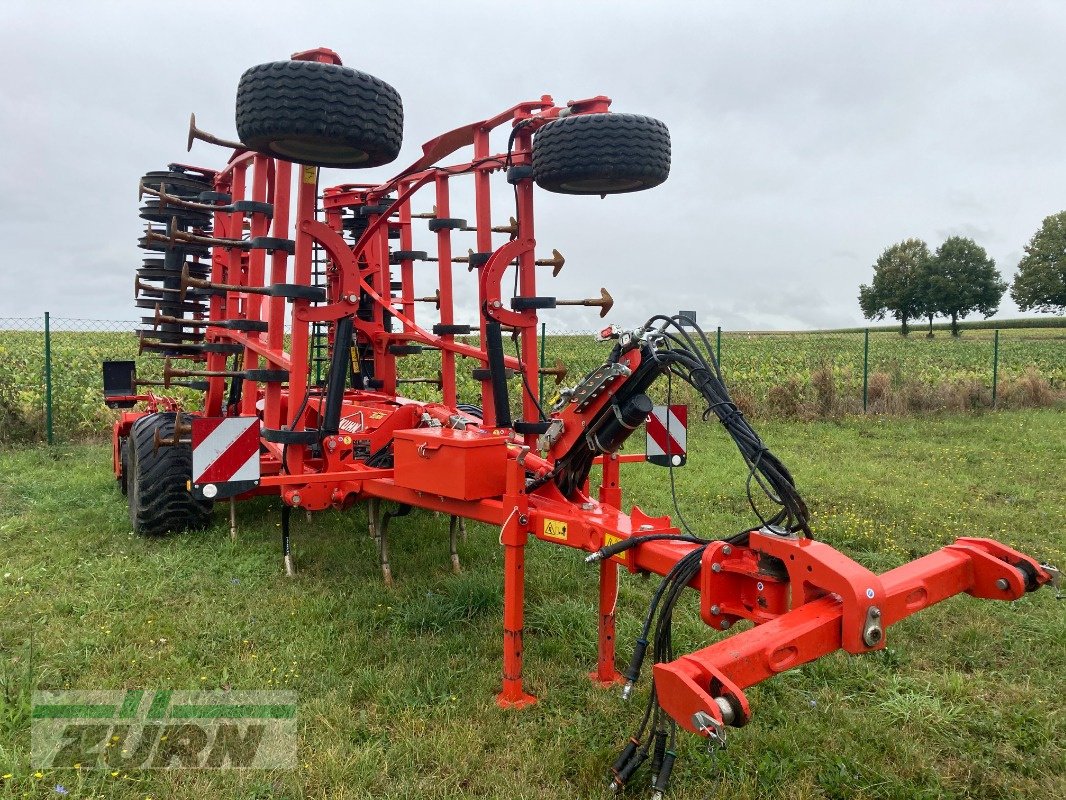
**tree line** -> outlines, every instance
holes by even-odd
[[[924,241],[914,238],[890,245],[877,260],[871,285],[860,285],[859,306],[867,319],[884,319],[887,314],[901,322],[903,335],[908,335],[911,321],[927,319],[931,336],[934,317],[950,317],[952,335],[959,336],[958,321],[977,311],[986,318],[997,312],[1002,296],[1008,287],[987,251],[970,238],[955,236],[947,239],[933,253]],[[1011,297],[1022,311],[1062,313],[1066,310],[1066,215],[1066,211],[1047,217],[1026,246],[1010,291]]]

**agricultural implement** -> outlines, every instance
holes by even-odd
[[[172,164],[141,179],[144,262],[135,280],[142,350],[163,358],[162,380],[138,380],[131,361],[104,364],[106,401],[122,411],[113,429],[114,470],[128,497],[132,525],[143,535],[206,526],[214,503],[277,494],[282,504],[282,548],[286,571],[294,568],[289,546],[291,509],[312,512],[366,501],[385,582],[391,582],[388,521],[420,507],[449,517],[453,568],[459,568],[456,540],[467,518],[498,527],[504,555],[503,676],[498,705],[517,709],[536,701],[522,687],[525,548],[531,539],[584,551],[598,570],[598,659],[591,677],[603,685],[622,683],[628,698],[651,648],[652,688],[643,720],[609,771],[611,787],[620,790],[647,761],[654,792],[661,796],[670,780],[677,726],[721,745],[729,728],[750,721],[747,687],[839,649],[858,655],[884,648],[889,626],[956,593],[1009,601],[1058,578],[1055,570],[990,539],[966,538],[882,575],[872,572],[813,536],[806,506],[789,472],[734,405],[706,337],[690,320],[660,315],[631,330],[608,325],[600,334],[606,354],[602,365],[561,388],[550,405],[539,396],[538,312],[576,303],[608,312],[613,302],[607,290],[584,301],[537,293],[541,278],[564,267],[559,251],[544,252],[534,236],[534,187],[565,194],[605,195],[649,189],[666,180],[671,164],[667,126],[651,118],[610,112],[611,99],[599,96],[558,105],[548,96],[516,104],[496,115],[449,131],[427,143],[415,162],[388,181],[319,187],[320,167],[369,168],[393,162],[400,150],[404,112],[393,87],[344,65],[332,50],[317,49],[249,69],[240,80],[236,102],[237,142],[224,141],[190,124],[189,147],[199,139],[230,153],[221,169]],[[619,464],[643,458],[619,450],[654,410],[648,392],[659,378],[690,384],[736,444],[746,468],[755,526],[725,537],[704,536],[638,509],[623,512]],[[662,576],[625,672],[615,670],[615,606],[620,570]],[[696,653],[675,654],[671,640],[672,610],[685,587],[697,591],[701,618],[717,632],[752,623]],[[465,178],[472,182],[472,216],[463,219],[453,212],[453,186]],[[514,211],[506,223],[492,219],[494,177]],[[157,393],[158,384],[203,396],[197,407]],[[432,361],[429,375],[410,377],[403,360]],[[455,298],[477,294],[474,312],[460,320]],[[431,401],[402,396],[409,384],[435,395]],[[497,151],[489,145],[493,132],[507,143]],[[565,382],[565,364],[550,371]]]

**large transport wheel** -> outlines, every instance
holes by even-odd
[[[145,415],[133,424],[127,444],[128,484],[128,499],[131,523],[135,532],[142,535],[155,536],[172,531],[204,528],[209,524],[213,502],[193,495],[189,489],[192,473],[192,448],[187,444],[155,446],[155,432],[163,439],[172,439],[177,415],[171,411]]]
[[[310,61],[283,61],[258,65],[247,70],[240,79],[236,99],[236,128],[241,141],[255,151],[303,164],[332,167],[374,167],[392,162],[399,153],[403,130],[403,110],[400,96],[392,86],[370,75],[343,66]]]
[[[533,177],[538,186],[551,192],[581,195],[600,195],[624,193],[648,189],[663,183],[669,175],[671,158],[671,144],[669,130],[665,124],[650,117],[629,114],[595,113],[563,117],[545,125],[534,135],[532,153]]]

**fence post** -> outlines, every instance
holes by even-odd
[[[49,445],[53,444],[52,385],[51,354],[50,323],[50,313],[46,311],[44,315],[44,346],[45,410],[46,440]]]
[[[721,325],[717,326],[716,341],[716,358],[718,365],[720,371],[721,369],[721,336],[722,330]]]
[[[543,370],[545,366],[545,352],[546,330],[546,323],[541,323],[540,352],[540,366],[541,370],[539,374],[538,393],[538,399],[543,403],[544,389],[544,375]]]
[[[868,406],[868,365],[869,343],[869,328],[864,328],[864,335],[863,370],[863,410],[866,414]]]
[[[999,345],[999,329],[994,329],[994,348],[993,361],[992,384],[992,407],[995,408],[997,404],[998,365]]]

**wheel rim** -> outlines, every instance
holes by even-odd
[[[592,178],[588,179],[567,181],[560,184],[560,188],[566,191],[591,194],[632,191],[638,189],[644,185],[644,181],[640,179],[606,178]]]
[[[269,146],[276,153],[291,160],[298,162],[322,161],[354,165],[363,163],[369,160],[370,154],[361,149],[341,144],[324,143],[319,141],[304,141],[292,139],[271,140]]]

